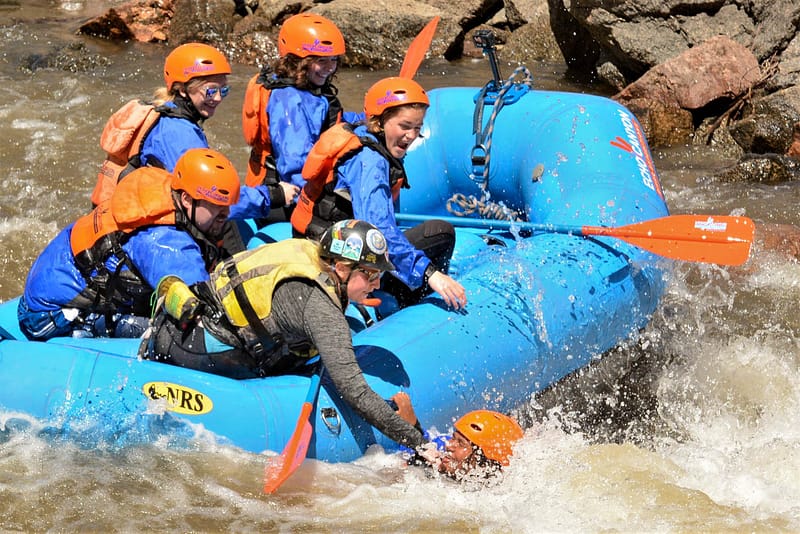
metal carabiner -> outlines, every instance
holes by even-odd
[[[322,421],[333,436],[339,436],[341,432],[341,420],[337,410],[333,407],[323,407],[320,411]]]

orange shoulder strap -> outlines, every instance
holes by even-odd
[[[128,102],[108,119],[100,138],[100,146],[111,158],[127,162],[139,149],[143,136],[147,133],[154,122],[159,118],[159,114],[151,104],[134,99]]]
[[[269,129],[268,121],[266,119],[266,111],[270,93],[271,91],[258,82],[259,74],[252,76],[247,85],[242,111],[242,122],[243,132],[246,142],[250,147],[259,144],[263,147],[268,147],[270,142]]]
[[[350,126],[344,123],[339,123],[324,131],[309,153],[302,171],[302,176],[308,182],[312,182],[330,179],[332,173],[337,161],[346,154],[363,147],[360,138],[352,132]]]
[[[135,170],[119,183],[110,199],[103,201],[90,213],[77,219],[73,227],[70,238],[71,248],[74,256],[89,249],[102,237],[117,231],[130,232],[140,227],[152,225],[167,225],[175,223],[175,209],[171,194],[171,175],[166,170],[150,167],[144,167]]]
[[[110,210],[120,230],[129,231],[139,227],[157,224],[175,224],[175,209],[171,193],[171,187],[172,175],[165,170],[153,167],[142,167],[132,172],[120,181],[110,201]]]
[[[99,238],[118,230],[116,223],[110,211],[108,202],[105,202],[95,208],[92,212],[77,219],[72,229],[70,236],[70,244],[73,255],[77,255],[82,252],[92,247]]]

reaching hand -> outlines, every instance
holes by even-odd
[[[416,426],[418,422],[417,417],[415,413],[408,394],[404,392],[398,392],[390,398],[398,406],[397,413],[398,415],[410,424]]]
[[[415,453],[415,457],[421,459],[426,463],[438,471],[439,466],[441,463],[443,454],[434,442],[428,442],[416,448]]]
[[[164,308],[167,313],[176,319],[182,324],[186,324],[195,319],[202,311],[202,305],[200,301],[186,284],[179,277],[170,275],[163,278],[159,283],[157,289],[158,296],[164,298]]]
[[[286,201],[285,206],[287,207],[293,204],[300,192],[300,188],[297,186],[291,183],[281,181],[279,185],[281,187]]]
[[[429,287],[442,297],[447,304],[455,309],[464,308],[467,303],[466,293],[464,287],[458,282],[446,274],[436,270],[428,279],[428,283]]]

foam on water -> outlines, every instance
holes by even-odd
[[[89,426],[78,440],[60,434],[21,414],[0,413],[0,529],[12,531],[384,531],[551,532],[800,531],[800,420],[800,316],[795,312],[800,295],[800,265],[785,258],[763,254],[740,269],[703,265],[679,265],[656,317],[637,342],[621,347],[595,375],[580,374],[572,391],[560,384],[558,402],[546,403],[541,396],[519,410],[528,430],[504,476],[488,486],[462,485],[404,465],[399,457],[375,451],[355,463],[333,465],[310,460],[273,496],[261,494],[266,456],[226,447],[197,427],[178,439],[166,432],[162,440],[111,447],[93,442]],[[3,39],[0,139],[5,194],[0,201],[0,240],[3,246],[0,299],[19,295],[30,263],[56,232],[89,208],[88,200],[102,155],[96,141],[107,116],[127,99],[148,94],[159,82],[159,49],[104,45],[116,62],[103,71],[77,74],[45,69],[30,74],[19,70],[19,58],[51,48],[51,41],[74,39],[74,27],[63,21],[43,22],[37,18],[53,15],[53,2],[30,1],[21,12],[36,24],[0,22]],[[714,156],[696,147],[657,159],[669,205],[684,213],[738,213],[775,222],[796,222],[798,185],[727,184],[697,183]],[[232,95],[207,127],[210,141],[243,168],[249,153],[241,140],[240,112],[245,83],[255,69],[235,66]],[[442,66],[442,73],[421,73],[426,88],[484,78],[486,63]],[[339,85],[346,109],[357,109],[364,89],[385,72],[340,72]],[[58,13],[84,16],[103,7],[101,2],[60,2]],[[543,340],[548,332],[537,330],[537,301],[517,306]],[[537,273],[518,268],[513,283],[530,287]],[[487,280],[487,289],[503,286],[504,280]],[[513,265],[513,255],[499,259]]]

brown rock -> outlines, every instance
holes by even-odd
[[[717,36],[650,70],[644,75],[618,93],[613,98],[631,109],[653,136],[648,135],[648,141],[655,146],[687,142],[693,131],[691,111],[698,110],[709,104],[733,99],[748,90],[759,81],[760,74],[759,65],[754,55],[748,49],[724,36]],[[647,115],[655,115],[654,120],[642,114],[643,110],[654,110]]]
[[[163,0],[159,2],[154,2],[147,0],[135,0],[108,10],[105,14],[90,20],[79,28],[78,32],[85,34],[116,40],[125,40],[134,39],[141,42],[157,42],[166,41],[168,37],[170,21],[173,14],[173,0]]]
[[[78,32],[87,35],[102,37],[113,40],[127,40],[134,37],[133,32],[125,21],[116,10],[112,8],[108,12],[85,23],[79,28]]]
[[[759,65],[755,56],[747,48],[724,36],[717,36],[650,70],[635,82],[629,85],[613,98],[624,104],[628,100],[643,97],[660,100],[666,104],[673,103],[682,109],[695,110],[723,98],[731,99],[741,94],[758,82],[760,75]]]
[[[637,118],[641,124],[650,145],[655,147],[662,146],[672,146],[684,143],[692,134],[694,129],[693,122],[693,116],[690,112],[679,107],[673,103],[667,103],[663,101],[643,97],[628,101],[626,106]]]
[[[792,142],[787,152],[788,157],[789,156],[800,160],[800,121],[793,126]]]
[[[760,223],[756,225],[755,242],[759,249],[766,251],[775,252],[799,259],[800,259],[800,228],[790,224]]]

